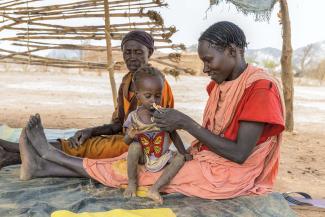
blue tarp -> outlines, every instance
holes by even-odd
[[[47,217],[54,211],[63,209],[75,212],[85,212],[106,211],[119,208],[126,209],[136,209],[166,207],[172,209],[178,217],[215,217],[217,216],[228,217],[232,216],[245,217],[261,216],[266,217],[290,217],[295,215],[282,195],[278,193],[273,193],[263,196],[240,197],[228,200],[206,200],[192,197],[188,197],[178,194],[163,195],[165,201],[163,206],[159,206],[147,198],[124,199],[122,195],[122,190],[106,187],[89,179],[71,178],[43,178],[26,181],[19,181],[19,166],[7,167],[0,171],[0,217]]]
[[[158,206],[150,200],[145,198],[124,199],[122,195],[122,190],[106,187],[94,181],[84,178],[41,178],[28,181],[19,181],[20,165],[3,168],[0,172],[0,217],[47,217],[54,211],[63,209],[75,212],[86,212],[107,211],[120,208],[125,209],[136,209],[166,207],[172,209],[178,217],[210,217],[221,216],[226,217],[231,216],[250,217],[254,216],[277,217],[290,217],[295,215],[282,195],[278,193],[274,193],[263,196],[240,197],[228,200],[207,200],[175,194],[164,195],[165,202],[163,206]],[[18,140],[21,129],[11,128],[3,124],[0,128],[0,139],[8,139],[14,142]],[[66,138],[74,134],[76,129],[59,130],[53,129],[45,129],[46,134],[49,139]]]

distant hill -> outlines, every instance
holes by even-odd
[[[276,48],[266,47],[267,48],[255,49],[250,49],[246,50],[245,55],[248,62],[256,64],[263,67],[269,68],[269,66],[274,66],[273,71],[280,71],[280,66],[281,50]],[[325,40],[323,41],[317,42],[310,45],[313,48],[311,48],[309,56],[306,61],[305,68],[312,66],[317,66],[319,62],[325,58]],[[64,50],[52,50],[48,53],[48,57],[61,59],[80,60],[82,57],[82,52],[79,50]],[[298,73],[300,69],[301,60],[304,54],[305,49],[309,45],[296,49],[293,54],[293,69]],[[187,47],[187,52],[197,52],[197,43]],[[199,59],[196,60],[200,63]]]
[[[197,52],[198,44],[195,44],[191,45],[187,47],[186,46],[186,51],[189,52]]]
[[[276,65],[280,65],[281,51],[280,49],[269,47],[265,47],[267,48],[255,49],[247,49],[245,53],[246,58],[248,62],[252,62],[262,66],[267,61],[273,61]],[[325,59],[325,40],[323,41],[322,41],[311,44],[312,47],[309,56],[310,61],[308,61],[309,65],[314,64],[318,64],[321,60]],[[304,51],[308,45],[294,50],[293,55],[293,64],[294,68],[298,68],[300,67],[300,63],[304,53]],[[197,51],[197,44],[195,44],[188,47],[188,51],[193,52]]]
[[[318,64],[320,61],[325,59],[325,40],[323,41],[322,41],[310,44],[311,48],[310,55],[309,54],[310,61],[309,65],[314,64]],[[293,61],[295,65],[300,64],[301,59],[304,53],[304,51],[308,45],[307,46],[299,48],[294,51],[294,54]]]
[[[258,63],[263,63],[263,61],[267,60],[271,60],[275,62],[275,63],[279,63],[280,61],[281,54],[281,50],[275,48],[269,47],[265,48],[257,49],[248,49],[245,53],[246,58],[248,58],[248,61],[252,61]]]

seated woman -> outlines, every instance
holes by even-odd
[[[207,87],[209,97],[204,113],[202,126],[186,115],[179,111],[172,109],[161,109],[162,113],[154,112],[154,120],[162,130],[171,132],[178,129],[186,130],[196,138],[192,145],[193,160],[186,162],[169,184],[160,190],[168,193],[177,192],[187,195],[210,199],[224,199],[238,196],[263,194],[271,191],[278,171],[281,137],[281,133],[284,129],[284,108],[279,85],[276,79],[262,70],[246,63],[244,57],[244,52],[247,45],[244,33],[238,26],[230,22],[218,22],[208,28],[199,39],[198,53],[205,66],[203,70],[212,80]],[[29,179],[37,177],[58,176],[90,177],[108,186],[119,187],[128,183],[126,168],[126,154],[110,159],[93,159],[72,157],[50,146],[46,141],[39,115],[31,117],[21,136],[20,145],[22,160],[21,179]],[[156,182],[163,172],[151,173],[141,166],[138,173],[138,186],[151,186]]]
[[[57,148],[72,156],[83,157],[98,159],[115,157],[120,155],[127,151],[128,147],[123,141],[122,126],[128,114],[136,108],[138,104],[138,101],[134,93],[134,86],[132,79],[134,72],[141,66],[147,64],[150,57],[153,53],[154,49],[154,41],[151,35],[143,31],[132,31],[126,34],[121,43],[121,47],[123,54],[123,58],[129,71],[123,78],[118,93],[118,105],[113,115],[111,123],[102,126],[84,129],[77,132],[73,137],[68,140],[61,140],[57,143],[51,143]],[[20,163],[19,148],[18,143],[12,143],[4,140],[0,140],[0,169],[4,166]],[[173,108],[174,106],[174,101],[171,89],[167,81],[165,79],[161,102],[162,107]]]

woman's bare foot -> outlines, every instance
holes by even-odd
[[[159,191],[151,188],[151,190],[150,188],[147,194],[147,198],[148,197],[155,201],[156,203],[163,204],[163,199],[160,194]]]
[[[42,158],[47,159],[50,154],[50,153],[53,148],[47,141],[41,121],[40,115],[36,114],[35,116],[31,116],[26,126],[26,133],[29,141],[30,141],[32,145]]]
[[[135,184],[128,184],[128,186],[125,190],[123,194],[125,198],[136,197],[136,195],[137,185]]]
[[[3,167],[16,164],[20,164],[21,162],[19,153],[10,152],[5,150],[4,148],[0,146],[0,171]]]
[[[37,154],[33,147],[30,143],[27,137],[25,128],[24,127],[20,136],[19,142],[20,154],[22,162],[21,168],[20,171],[20,179],[23,180],[29,180],[36,177],[34,176],[37,172],[37,171],[41,170],[41,165],[42,159]]]

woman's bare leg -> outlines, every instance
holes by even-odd
[[[21,162],[20,156],[19,153],[19,147],[18,143],[15,143],[0,139],[0,171],[3,167],[11,165],[20,164]]]
[[[0,139],[0,171],[2,168],[3,167],[18,164],[22,163],[21,162],[21,160],[19,152],[19,143],[10,142],[5,140]],[[50,144],[58,149],[60,149],[62,148],[60,143],[58,142],[51,142]]]
[[[19,140],[19,145],[22,162],[20,173],[20,180],[29,180],[34,178],[45,177],[83,177],[74,171],[54,163],[41,158],[31,144],[28,139],[26,134],[25,129],[23,129]]]
[[[34,148],[43,159],[50,161],[63,167],[72,170],[78,174],[82,177],[89,177],[88,173],[87,173],[83,167],[83,159],[81,158],[71,156],[64,153],[62,151],[55,148],[47,142],[44,131],[39,114],[35,114],[37,115],[31,117],[26,127],[26,132],[28,139],[31,143]]]
[[[6,150],[2,147],[0,145],[0,171],[3,167],[16,164],[20,164],[21,162],[20,156],[19,153],[14,152],[10,152]]]
[[[19,153],[19,144],[17,143],[11,142],[4,140],[0,139],[0,147],[4,148],[6,151],[10,152]]]
[[[8,166],[13,165],[21,164],[21,159],[19,149],[19,143],[14,143],[3,140],[0,139],[0,170],[4,167]],[[51,143],[53,142],[49,143],[55,147],[61,147],[60,143],[59,142],[55,143]],[[18,147],[18,151],[16,153],[16,146]]]
[[[128,182],[128,186],[127,188],[124,192],[124,197],[136,197],[137,183],[138,176],[137,171],[138,164],[142,156],[142,148],[140,144],[138,143],[131,143],[128,150],[127,161],[127,166]]]
[[[163,203],[163,199],[160,194],[159,192],[159,188],[160,189],[166,185],[175,177],[177,173],[185,163],[185,159],[184,156],[178,153],[177,153],[175,157],[173,158],[171,162],[164,170],[162,174],[157,181],[150,189],[148,192],[148,197],[161,204]]]
[[[17,153],[19,154],[19,143],[12,142],[0,139],[0,148],[2,147],[6,152]],[[50,144],[56,148],[61,150],[62,148],[61,144],[59,143],[61,142],[50,142]]]

